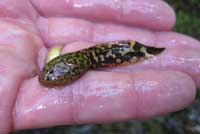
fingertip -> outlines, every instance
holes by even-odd
[[[200,42],[196,39],[192,37],[185,35],[181,33],[171,32],[155,32],[154,34],[156,35],[156,39],[155,40],[156,44],[160,44],[160,46],[176,47],[178,46],[181,47],[186,47],[190,48],[189,47],[197,49],[195,48],[198,48],[199,50],[200,46]]]
[[[140,27],[144,27],[148,29],[152,29],[160,31],[166,31],[171,30],[174,25],[176,20],[176,16],[174,11],[172,7],[164,1],[154,0],[127,0],[123,2],[123,10],[122,21],[130,25],[138,26]]]
[[[147,82],[146,87],[144,83],[141,89],[141,86],[138,92],[138,96],[139,100],[138,99],[139,104],[137,112],[137,115],[138,119],[142,119],[151,117],[159,115],[163,115],[168,113],[173,112],[184,109],[186,107],[195,99],[196,93],[196,88],[195,83],[191,77],[186,74],[181,72],[169,71],[164,73],[160,72],[160,76],[158,75],[157,74],[157,79],[161,79],[165,78],[166,82],[162,82],[162,84],[157,87],[155,85],[155,89],[156,93],[152,91],[153,92],[149,92],[144,88],[148,87],[147,84],[151,84],[152,86],[152,83],[148,83]],[[168,73],[167,75],[165,74]],[[148,80],[148,75],[147,78]]]
[[[165,18],[167,19],[162,21],[166,21],[166,25],[165,26],[163,25],[164,26],[164,30],[171,30],[174,26],[176,22],[176,15],[175,11],[167,2],[163,1],[164,2],[165,2],[166,13]]]

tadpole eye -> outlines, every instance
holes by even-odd
[[[46,80],[51,80],[51,78],[52,77],[48,76],[47,75]]]
[[[49,74],[53,74],[54,72],[53,68],[49,73]]]

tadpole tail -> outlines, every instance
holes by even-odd
[[[161,48],[153,47],[146,46],[146,50],[148,54],[155,55],[159,54],[165,50],[165,48]]]
[[[115,66],[116,65],[126,63],[135,63],[144,59],[146,59],[161,53],[161,52],[165,50],[165,48],[162,48],[147,46],[138,42],[129,40],[127,41],[120,41],[107,43],[95,46],[96,47],[89,48],[90,55],[92,64],[92,68],[95,69],[99,67]]]

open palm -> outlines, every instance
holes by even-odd
[[[181,34],[170,32],[168,31],[173,27],[175,20],[175,16],[173,11],[163,0],[58,0],[1,0],[0,3],[0,62],[0,133],[5,134],[11,130],[18,129],[45,127],[66,124],[92,123],[99,122],[118,121],[136,119],[142,119],[179,110],[185,107],[191,103],[195,96],[196,88],[200,86],[200,43],[194,39]],[[63,45],[63,53],[81,49],[96,44],[94,43],[131,39],[153,46],[168,48],[163,53],[155,57],[142,62],[121,67],[109,68],[88,72],[77,81],[60,89],[48,89],[40,85],[37,78],[37,74],[42,67],[49,47],[59,44]]]

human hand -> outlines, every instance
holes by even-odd
[[[168,32],[173,26],[175,19],[174,14],[171,8],[161,0],[133,0],[119,1],[109,0],[101,1],[89,0],[85,1],[81,0],[67,1],[62,0],[58,1],[54,0],[32,0],[32,5],[26,0],[18,2],[15,0],[2,0],[0,3],[0,14],[2,17],[0,21],[0,29],[1,33],[0,40],[0,59],[1,57],[0,69],[0,133],[7,133],[13,129],[19,129],[43,127],[65,124],[71,124],[88,123],[142,119],[179,110],[191,103],[195,96],[196,89],[200,84],[200,78],[198,78],[200,70],[199,66],[200,62],[200,43],[192,38],[172,32]],[[85,47],[92,46],[96,42],[106,42],[116,40],[124,40],[129,39],[140,41],[145,44],[154,45],[167,48],[163,53],[151,59],[146,60],[137,64],[133,64],[123,67],[117,67],[110,69],[106,69],[95,71],[90,71],[71,85],[67,85],[61,89],[48,89],[40,85],[37,78],[37,74],[43,65],[47,50],[46,46],[50,47],[56,44],[66,44],[63,49],[63,53],[81,49]],[[69,18],[76,15],[76,19]],[[159,32],[155,30],[162,30],[166,32]],[[54,16],[63,16],[58,18]]]

